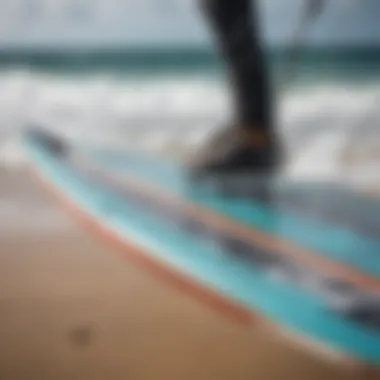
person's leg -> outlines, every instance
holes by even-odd
[[[260,29],[258,23],[258,13],[256,0],[201,0],[201,5],[215,36],[220,51],[229,71],[234,96],[236,119],[236,126],[243,129],[268,132],[273,128],[271,96],[270,95],[268,76],[261,44]]]
[[[197,152],[191,165],[195,173],[206,173],[212,171],[219,171],[236,172],[240,171],[261,172],[267,173],[277,168],[279,157],[273,122],[272,99],[270,94],[268,77],[259,35],[258,18],[256,6],[249,0],[201,0],[201,5],[217,41],[218,46],[222,56],[226,63],[232,86],[234,102],[235,118],[231,126],[217,134],[207,146],[201,151]]]

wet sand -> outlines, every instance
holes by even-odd
[[[0,380],[120,380],[171,379],[175,380],[304,379],[359,379],[363,377],[336,368],[295,347],[274,341],[263,331],[243,328],[233,324],[130,263],[100,240],[88,234],[65,214],[31,176],[24,173],[13,174],[2,171],[0,175],[0,202],[16,201],[25,211],[20,220],[9,217],[8,222],[0,225]],[[43,218],[42,229],[37,228]]]

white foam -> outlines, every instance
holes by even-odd
[[[341,175],[340,164],[337,156],[346,139],[346,136],[339,133],[324,132],[314,140],[314,142],[300,150],[294,160],[294,164],[289,169],[289,175],[295,178],[306,178],[310,180],[315,179],[325,179],[330,181],[341,180],[340,175]]]
[[[0,144],[0,165],[2,165],[9,169],[11,169],[23,167],[27,160],[22,150],[18,139],[10,137],[6,140]]]
[[[72,138],[89,140],[110,145],[131,145],[160,151],[177,144],[188,150],[204,141],[216,125],[230,115],[228,96],[225,85],[214,79],[196,77],[143,79],[133,78],[116,79],[109,76],[97,75],[78,78],[30,73],[19,70],[0,74],[0,86],[3,90],[0,95],[0,164],[13,167],[24,164],[25,160],[17,143],[18,132],[28,123],[38,123]],[[290,91],[282,101],[280,113],[280,123],[292,152],[292,158],[289,173],[297,176],[337,178],[343,175],[357,177],[359,172],[373,178],[376,171],[376,163],[366,170],[366,161],[356,165],[354,174],[342,169],[341,152],[352,134],[358,140],[358,127],[365,116],[377,109],[376,99],[380,98],[380,86],[376,83],[366,87],[327,85],[312,86]],[[380,141],[380,132],[377,137]]]

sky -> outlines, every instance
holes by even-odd
[[[202,45],[211,43],[212,39],[197,6],[197,0],[0,0],[0,46],[96,46],[125,45],[134,46],[149,45]],[[323,44],[380,44],[380,0],[326,0],[327,7],[310,35],[310,43]],[[288,41],[294,29],[302,8],[306,0],[261,0],[260,5],[264,35],[270,43],[280,44]]]

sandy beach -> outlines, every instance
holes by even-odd
[[[361,377],[338,369],[288,344],[276,342],[263,331],[248,330],[229,322],[131,264],[121,255],[86,232],[62,210],[27,171],[9,172],[3,170],[0,174],[0,200],[6,207],[2,208],[0,231],[0,380],[120,380],[159,380],[266,379],[348,379]]]

